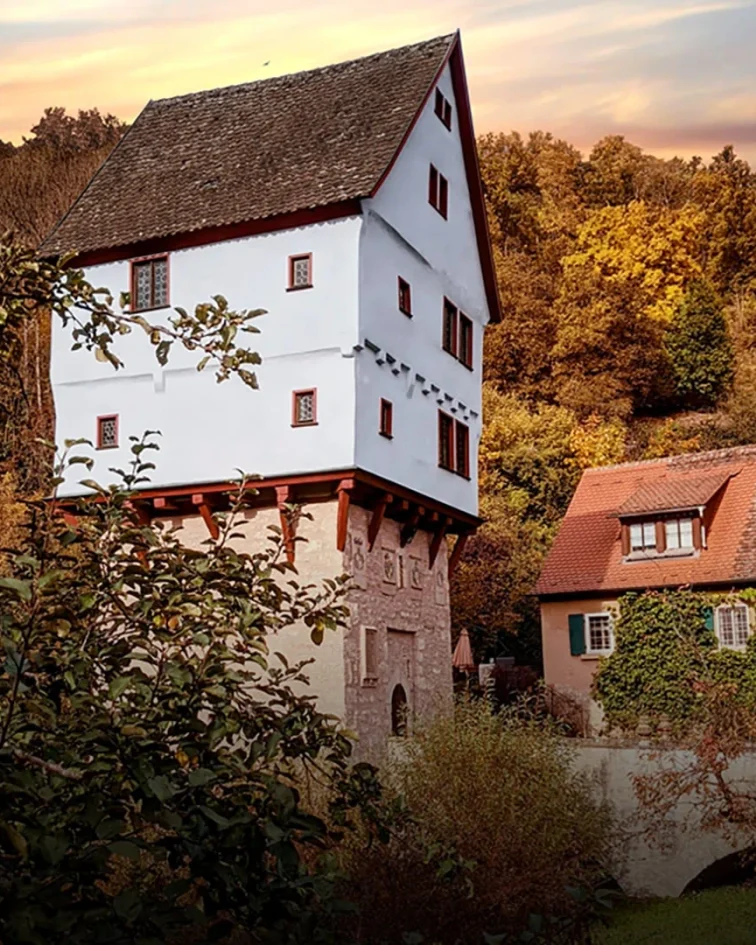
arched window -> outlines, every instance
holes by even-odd
[[[400,684],[394,688],[391,699],[391,715],[392,735],[397,736],[405,736],[407,732],[407,697],[403,686]]]

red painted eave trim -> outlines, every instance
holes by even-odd
[[[188,248],[321,223],[362,214],[360,199],[342,201],[315,208],[301,210],[262,219],[200,229],[107,248],[82,252],[73,257],[68,265],[80,268],[144,256],[150,256]],[[49,259],[58,254],[47,254]]]
[[[461,42],[458,34],[455,40],[450,61],[450,67],[458,114],[457,118],[459,127],[478,248],[479,256],[489,309],[490,321],[500,322],[502,316],[496,275],[479,164]]]

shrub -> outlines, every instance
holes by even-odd
[[[496,714],[486,701],[463,700],[452,715],[438,718],[407,743],[401,757],[389,764],[384,778],[406,806],[407,818],[385,847],[369,849],[354,845],[341,852],[350,877],[348,896],[358,903],[361,915],[355,938],[359,943],[400,943],[408,933],[421,936],[425,943],[481,943],[483,933],[520,932],[531,913],[546,915],[569,914],[576,909],[569,887],[591,887],[600,879],[609,849],[611,823],[608,811],[596,799],[589,780],[573,771],[571,751],[551,728],[517,718],[515,711]]]

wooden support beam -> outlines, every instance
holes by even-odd
[[[422,507],[416,505],[412,509],[408,518],[401,528],[400,537],[400,546],[403,548],[412,541],[416,533],[422,512]]]
[[[294,564],[295,558],[295,547],[294,536],[295,528],[290,513],[285,506],[292,501],[291,491],[289,486],[279,486],[275,488],[277,505],[281,524],[282,536],[287,560],[290,564]]]
[[[207,528],[209,533],[214,540],[219,539],[220,531],[218,524],[213,517],[211,507],[208,498],[205,494],[193,494],[191,498],[192,505],[196,506]]]
[[[450,579],[455,570],[463,553],[468,537],[468,533],[463,533],[458,535],[448,563],[448,571]]]
[[[337,550],[341,552],[345,551],[348,529],[348,518],[351,499],[351,493],[354,488],[354,479],[345,479],[340,481],[338,488],[337,531]]]
[[[376,505],[373,510],[372,516],[368,528],[368,551],[372,550],[379,533],[384,517],[387,506],[391,501],[392,497],[390,493],[383,493],[379,498]]]
[[[138,502],[128,501],[123,504],[133,513],[135,520],[139,526],[149,525],[151,520],[148,507],[144,503]]]
[[[175,503],[164,497],[155,497],[153,501],[153,505],[156,510],[165,511],[179,511],[179,506]]]
[[[446,534],[447,529],[452,520],[447,517],[443,517],[434,532],[429,551],[429,567],[432,569],[441,546]]]

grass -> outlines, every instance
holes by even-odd
[[[756,941],[756,888],[722,887],[677,899],[668,899],[618,908],[608,927],[595,932],[591,941],[597,945],[670,945],[754,945]]]

